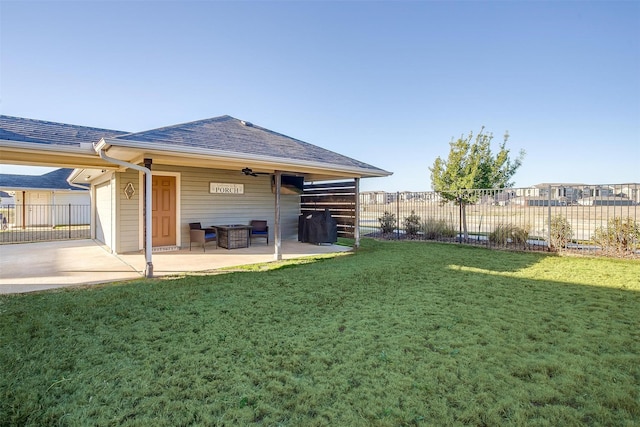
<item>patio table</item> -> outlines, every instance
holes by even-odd
[[[250,231],[252,227],[248,225],[236,224],[232,224],[230,225],[216,225],[212,226],[217,230],[216,235],[217,233],[218,246],[228,249],[245,248],[249,247],[250,239]]]

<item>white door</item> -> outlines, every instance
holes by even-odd
[[[112,207],[111,186],[111,182],[107,182],[96,186],[96,216],[95,220],[96,240],[101,242],[110,247],[112,246]]]
[[[32,191],[28,191],[26,194],[26,211],[27,209],[26,222],[26,226],[51,226],[52,224],[50,198],[50,192]]]

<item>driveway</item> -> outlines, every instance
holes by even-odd
[[[93,240],[73,240],[52,242],[0,245],[0,294],[30,292],[65,287],[132,280],[142,278],[145,266],[144,253],[135,253],[114,255]],[[210,246],[205,254],[200,247],[192,251],[186,250],[153,253],[154,277],[207,272],[220,268],[273,261],[275,247],[257,242],[249,248],[229,250]],[[325,253],[351,251],[350,247],[334,245],[316,245],[305,243],[285,241],[282,245],[283,260]]]

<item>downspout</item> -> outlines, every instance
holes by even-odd
[[[145,177],[145,185],[146,189],[145,194],[145,207],[146,211],[145,218],[145,227],[147,231],[145,234],[145,256],[146,262],[145,277],[149,278],[153,277],[152,248],[152,217],[150,213],[152,212],[152,194],[151,190],[152,186],[152,177],[151,170],[145,167],[130,163],[117,159],[109,157],[104,151],[104,147],[97,149],[100,157],[104,160],[126,168],[131,168],[144,173]]]

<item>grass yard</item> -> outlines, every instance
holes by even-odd
[[[632,426],[640,421],[640,261],[492,251],[479,248],[420,242],[381,242],[365,239],[359,253],[274,269],[165,280],[144,280],[118,285],[0,297],[0,425],[41,426],[121,425],[126,426],[244,425],[287,426],[429,426],[433,425]]]

